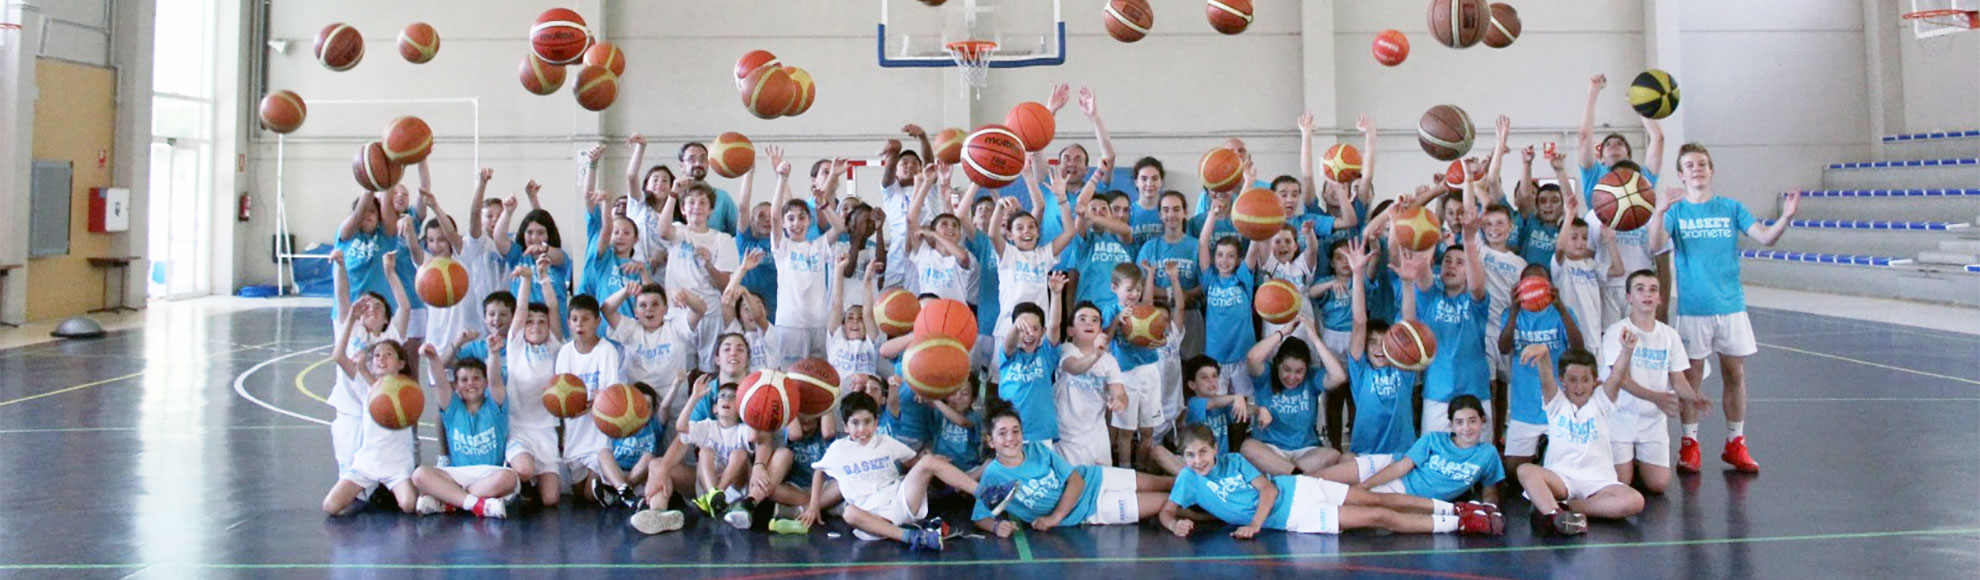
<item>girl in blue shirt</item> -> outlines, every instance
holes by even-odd
[[[1014,410],[1002,400],[990,400],[985,421],[990,426],[989,443],[996,457],[983,465],[971,518],[979,529],[1006,539],[1018,530],[1018,523],[998,517],[1006,513],[1040,531],[1064,525],[1099,524],[1131,524],[1154,516],[1161,508],[1174,479],[1125,469],[1092,465],[1074,466],[1046,442],[1025,442],[1022,421]]]
[[[1367,313],[1366,280],[1370,271],[1372,253],[1358,240],[1354,240],[1341,255],[1350,271],[1351,286],[1349,290],[1352,329],[1348,347],[1351,394],[1355,404],[1355,426],[1349,448],[1352,453],[1401,453],[1416,439],[1412,402],[1419,374],[1392,365],[1386,354],[1384,344],[1389,325],[1385,320],[1370,320]]]
[[[1320,474],[1322,478],[1355,486],[1372,492],[1385,506],[1401,511],[1440,513],[1462,512],[1479,509],[1495,512],[1498,498],[1497,484],[1506,477],[1497,447],[1481,439],[1487,427],[1482,403],[1476,397],[1462,395],[1451,401],[1448,419],[1454,431],[1427,433],[1402,453],[1393,455],[1381,454],[1354,455]],[[1455,502],[1480,485],[1482,503]]]
[[[1339,460],[1341,453],[1326,446],[1320,431],[1323,426],[1319,418],[1322,391],[1339,387],[1347,382],[1347,374],[1337,358],[1325,349],[1311,346],[1320,344],[1312,318],[1302,316],[1284,328],[1270,334],[1254,345],[1246,361],[1255,382],[1270,385],[1257,394],[1256,417],[1250,438],[1239,447],[1243,455],[1262,470],[1273,475],[1316,473]],[[1324,370],[1324,374],[1310,372],[1316,355]],[[1303,339],[1291,337],[1294,332],[1303,335]]]
[[[1249,397],[1255,393],[1244,359],[1256,340],[1253,324],[1253,294],[1257,283],[1250,270],[1243,265],[1241,258],[1242,245],[1233,238],[1217,239],[1212,226],[1220,220],[1228,221],[1225,217],[1227,206],[1214,211],[1199,229],[1198,242],[1198,263],[1201,273],[1199,280],[1204,292],[1205,328],[1205,344],[1203,353],[1220,363],[1220,375],[1230,382],[1226,392]]]

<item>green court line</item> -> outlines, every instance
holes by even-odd
[[[91,432],[120,432],[137,431],[147,429],[139,427],[78,427],[76,428],[14,429],[8,429],[0,430],[0,434],[70,433]],[[264,430],[297,429],[307,428],[312,429],[320,429],[321,425],[280,425],[203,427],[199,433],[234,430]]]
[[[1491,547],[1487,548],[1431,549],[1293,554],[1123,557],[1101,558],[1056,558],[1025,560],[996,559],[924,562],[785,562],[700,564],[690,563],[569,563],[513,564],[198,564],[145,563],[123,564],[0,564],[0,570],[122,570],[152,568],[239,570],[312,570],[335,569],[390,570],[562,570],[771,569],[904,568],[934,566],[941,567],[1040,564],[1106,564],[1224,562],[1334,559],[1380,557],[1541,552],[1576,550],[1676,547],[1715,545],[1971,535],[1980,534],[1980,528],[1898,531],[1635,542]]]
[[[1014,541],[1018,556],[1020,561],[1027,562],[1033,561],[1033,557],[1023,525],[1018,525],[1014,537]]]

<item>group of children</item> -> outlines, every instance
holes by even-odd
[[[1179,536],[1220,520],[1245,539],[1266,528],[1315,534],[1370,527],[1402,532],[1501,533],[1501,491],[1523,491],[1542,530],[1571,534],[1586,529],[1586,517],[1627,518],[1673,478],[1667,415],[1684,418],[1678,469],[1698,471],[1697,420],[1710,406],[1696,388],[1705,355],[1720,354],[1730,432],[1723,460],[1742,471],[1758,470],[1743,444],[1743,358],[1754,350],[1738,282],[1737,234],[1773,243],[1796,207],[1790,194],[1780,220],[1760,224],[1736,201],[1712,196],[1710,152],[1687,144],[1678,160],[1685,187],[1661,194],[1649,225],[1626,233],[1602,227],[1591,208],[1593,183],[1620,167],[1654,178],[1664,144],[1653,120],[1646,165],[1636,166],[1621,135],[1591,139],[1599,76],[1592,80],[1577,182],[1567,175],[1564,156],[1525,147],[1510,203],[1499,186],[1510,121],[1499,117],[1492,151],[1412,193],[1370,207],[1376,131],[1365,118],[1362,176],[1348,184],[1314,179],[1312,116],[1301,117],[1303,174],[1261,183],[1240,140],[1245,182],[1278,194],[1287,225],[1269,240],[1245,240],[1230,221],[1233,192],[1205,192],[1192,218],[1185,194],[1164,189],[1164,164],[1150,157],[1134,163],[1132,192],[1115,189],[1113,148],[1091,90],[1077,96],[1102,148],[1095,170],[1083,145],[1066,145],[1053,168],[1039,152],[1028,157],[1021,187],[1007,196],[952,182],[953,167],[934,162],[926,131],[904,127],[920,147],[885,146],[881,205],[836,194],[844,158],[812,164],[809,196],[792,196],[791,165],[777,146],[763,148],[776,182],[771,202],[755,203],[755,171],[742,174],[739,199],[707,182],[708,147],[693,142],[679,148],[680,169],[644,166],[645,139],[633,135],[625,196],[602,191],[595,178],[604,147],[588,152],[584,253],[568,252],[532,181],[524,190],[532,209],[517,221],[518,200],[486,197],[491,171],[482,170],[464,235],[433,196],[422,164],[417,198],[402,190],[361,195],[338,235],[333,442],[341,478],[323,502],[328,514],[348,513],[383,486],[403,511],[505,517],[516,501],[554,507],[565,494],[631,512],[630,525],[648,534],[682,528],[689,508],[738,528],[800,534],[833,514],[860,534],[937,550],[958,531],[930,513],[930,497],[972,495],[974,524],[1001,538],[1018,528],[1153,521]],[[970,303],[980,322],[969,387],[932,397],[903,384],[899,366],[913,336],[884,337],[873,306],[882,289]],[[738,390],[750,372],[824,359],[843,377],[835,409],[762,433],[741,422]],[[429,377],[438,398],[441,452],[435,466],[418,467],[416,429],[389,430],[364,416],[364,396],[380,376]],[[588,413],[560,420],[537,402],[555,375],[576,375],[588,392],[628,384],[654,409],[652,422],[628,437],[607,438]],[[452,257],[470,272],[468,298],[449,308],[427,307],[406,292],[416,268],[433,257]],[[1434,332],[1436,356],[1420,373],[1393,364],[1383,346],[1391,324],[1417,321]],[[1448,230],[1435,250],[1409,251],[1387,236],[1393,215],[1430,207]],[[1289,282],[1307,294],[1297,317],[1281,325],[1257,319],[1251,297],[1270,278]],[[1550,305],[1530,311],[1513,302],[1512,287],[1528,276],[1551,280]],[[1671,276],[1656,272],[1658,253],[1672,251],[1678,291],[1675,327],[1662,322]],[[1167,313],[1168,328],[1147,329],[1144,305]],[[1047,102],[1056,113],[1073,95],[1061,85]],[[1532,178],[1534,160],[1553,167],[1551,183]]]

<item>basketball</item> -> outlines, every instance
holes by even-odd
[[[597,393],[592,408],[592,416],[598,429],[608,437],[618,439],[634,436],[648,424],[652,417],[652,404],[642,392],[628,384],[614,384],[603,388]]]
[[[259,115],[264,127],[273,132],[284,134],[296,131],[304,122],[307,115],[307,107],[302,98],[294,92],[286,90],[280,90],[269,93],[260,101]]]
[[[1628,90],[1629,101],[1634,109],[1642,116],[1653,119],[1663,119],[1674,113],[1679,103],[1679,89],[1677,83],[1667,72],[1657,69],[1652,69],[1643,72],[1636,76]]]
[[[815,81],[807,70],[796,67],[786,67],[787,72],[796,85],[798,93],[791,106],[783,115],[792,116],[800,115],[809,110],[815,99],[816,93]]]
[[[1254,188],[1239,195],[1233,203],[1231,211],[1231,220],[1239,234],[1254,241],[1267,241],[1284,228],[1286,217],[1283,206],[1277,194],[1270,190]]]
[[[932,143],[935,156],[939,162],[953,165],[960,162],[963,145],[966,135],[960,128],[946,128],[937,133]]]
[[[921,308],[917,296],[903,289],[893,288],[883,292],[873,305],[875,310],[874,317],[882,332],[890,338],[904,335],[913,330]]]
[[[1467,181],[1462,160],[1455,160],[1447,167],[1444,177],[1445,185],[1452,189],[1462,189]],[[1485,167],[1478,167],[1470,175],[1470,180],[1481,180],[1484,176]]]
[[[978,324],[974,314],[966,303],[950,299],[937,299],[923,305],[915,318],[914,331],[915,340],[926,340],[936,338],[948,338],[956,340],[967,350],[973,348],[978,335]]]
[[[1132,308],[1126,321],[1125,333],[1127,342],[1135,346],[1145,348],[1159,348],[1167,342],[1170,328],[1170,320],[1167,311],[1148,304],[1140,304]]]
[[[566,373],[553,376],[541,396],[542,404],[551,415],[561,418],[569,418],[576,417],[586,412],[589,406],[588,395],[585,385],[579,377]]]
[[[1055,120],[1051,111],[1043,105],[1036,102],[1026,101],[1014,106],[1007,114],[1004,125],[1019,137],[1026,151],[1033,152],[1042,150],[1049,145],[1055,136]]]
[[[384,144],[374,141],[361,146],[353,163],[353,171],[358,184],[367,191],[385,191],[398,183],[403,175],[403,167],[390,161],[386,154]]]
[[[1117,41],[1129,43],[1136,42],[1148,34],[1154,22],[1154,17],[1152,9],[1146,0],[1113,0],[1103,9],[1105,29]]]
[[[915,392],[925,398],[942,398],[966,385],[970,371],[970,358],[969,349],[956,340],[944,336],[917,340],[901,355],[901,376]]]
[[[1544,276],[1534,275],[1521,278],[1515,285],[1513,289],[1513,299],[1523,309],[1530,312],[1538,312],[1546,309],[1553,303],[1551,282]]]
[[[1419,206],[1408,208],[1392,217],[1390,234],[1399,246],[1414,251],[1428,251],[1434,249],[1443,236],[1438,218],[1425,208]]]
[[[1227,148],[1219,147],[1207,151],[1199,163],[1199,176],[1205,188],[1218,192],[1226,192],[1235,190],[1241,185],[1242,173],[1242,160],[1236,152]]]
[[[385,154],[393,163],[401,165],[413,165],[425,160],[430,153],[433,139],[431,128],[421,118],[410,116],[402,116],[393,120],[386,129],[383,140]]]
[[[1026,151],[1022,140],[1015,132],[1001,125],[985,125],[969,135],[965,141],[961,158],[965,175],[982,188],[1001,188],[1015,181],[1024,168]]]
[[[830,412],[836,405],[840,390],[840,375],[828,361],[818,358],[804,358],[791,365],[786,375],[785,383],[787,390],[796,401],[798,413],[804,417],[815,417]]]
[[[1478,43],[1482,38],[1489,24],[1490,12],[1485,0],[1432,0],[1429,5],[1428,19],[1429,28],[1439,43],[1452,48],[1466,48]]]
[[[783,373],[767,369],[751,373],[738,384],[738,410],[743,422],[751,428],[760,432],[770,432],[780,429],[789,422],[794,415],[794,402],[785,386]]]
[[[799,96],[800,89],[787,70],[779,66],[760,68],[743,82],[741,94],[745,107],[753,115],[763,119],[772,119],[782,116],[784,112],[790,109]]]
[[[759,70],[768,66],[782,67],[780,62],[771,52],[760,50],[751,50],[738,59],[734,69],[735,81],[740,90],[751,76]]]
[[[1394,67],[1405,61],[1409,54],[1410,46],[1407,36],[1396,29],[1384,30],[1377,34],[1371,46],[1371,51],[1377,62],[1385,66]]]
[[[533,54],[524,56],[519,73],[520,82],[527,91],[539,95],[550,95],[559,90],[565,81],[566,71],[563,66],[548,63]]]
[[[578,104],[583,108],[590,111],[601,111],[609,107],[615,102],[618,91],[617,77],[604,67],[594,66],[585,66],[580,69],[573,87],[573,93]]]
[[[1515,8],[1505,3],[1491,3],[1489,7],[1489,22],[1482,40],[1485,45],[1491,48],[1505,48],[1511,46],[1517,39],[1521,30],[1521,22]]]
[[[361,60],[364,54],[364,41],[359,31],[343,23],[334,23],[323,28],[315,39],[314,54],[319,63],[333,71],[346,71],[356,66]]]
[[[1251,0],[1209,0],[1206,7],[1207,17],[1211,27],[1222,34],[1231,35],[1242,33],[1253,20],[1253,8]]]
[[[418,269],[415,281],[415,290],[422,302],[431,307],[442,308],[452,307],[464,299],[469,289],[469,274],[465,267],[456,260],[440,256],[432,256]]]
[[[1341,143],[1329,147],[1323,155],[1321,162],[1324,175],[1330,181],[1345,183],[1355,181],[1361,177],[1362,161],[1360,152],[1352,145]]]
[[[1593,188],[1593,205],[1597,218],[1606,226],[1616,231],[1634,231],[1644,226],[1655,211],[1656,193],[1646,177],[1628,168],[1618,168],[1605,175]]]
[[[1298,288],[1284,280],[1273,278],[1260,285],[1254,294],[1254,308],[1259,316],[1266,321],[1275,324],[1286,324],[1297,318],[1300,314],[1302,297]]]
[[[1419,320],[1405,320],[1392,325],[1385,335],[1382,345],[1383,353],[1388,359],[1391,365],[1408,371],[1423,371],[1434,360],[1437,348],[1435,336],[1429,327]]]
[[[590,34],[584,19],[574,11],[562,8],[553,8],[540,14],[531,30],[530,37],[533,52],[539,58],[552,64],[566,65],[578,62],[590,44]]]
[[[402,374],[393,373],[379,379],[373,387],[369,396],[367,406],[372,419],[380,425],[389,429],[402,429],[415,425],[424,410],[425,400],[423,391],[415,380]]]
[[[1420,119],[1418,136],[1420,145],[1426,153],[1441,161],[1452,161],[1461,158],[1471,150],[1475,136],[1475,128],[1464,110],[1452,105],[1438,105],[1426,111]]]
[[[398,37],[398,48],[402,57],[409,62],[416,64],[423,64],[432,60],[440,48],[440,39],[432,26],[423,22],[410,24],[402,30]]]
[[[582,60],[583,65],[602,67],[608,70],[615,76],[622,75],[625,68],[625,57],[623,52],[616,44],[609,42],[597,42],[585,51]]]
[[[754,145],[746,136],[733,132],[726,132],[716,138],[709,148],[709,165],[717,174],[727,178],[737,178],[752,171],[755,157]]]

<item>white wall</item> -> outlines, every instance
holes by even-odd
[[[1894,20],[1892,32],[1899,50],[1881,66],[1901,71],[1903,124],[1891,132],[1910,133],[1980,128],[1980,106],[1975,106],[1974,99],[1980,90],[1980,33],[1968,32],[1925,39],[1916,38],[1908,22]],[[1898,0],[1877,0],[1887,14],[1908,10],[1909,3]]]

